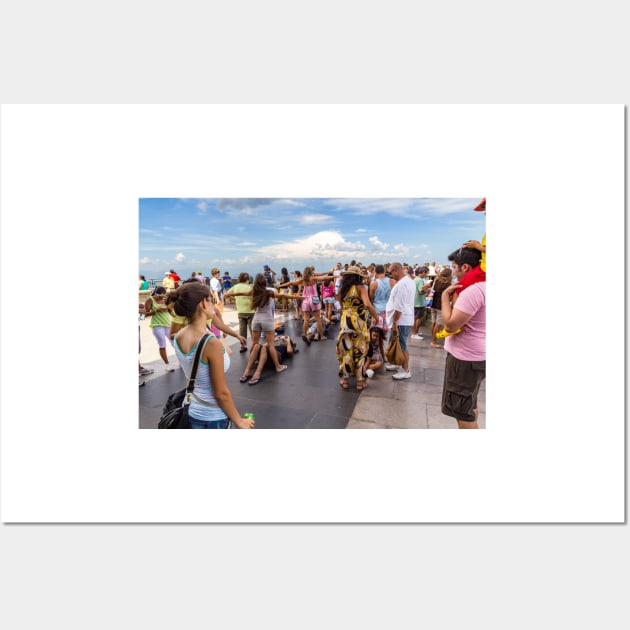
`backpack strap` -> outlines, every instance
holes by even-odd
[[[189,400],[190,396],[194,389],[199,362],[207,341],[211,336],[210,334],[206,333],[201,338],[198,343],[198,346],[195,355],[190,375],[186,388],[186,399]]]

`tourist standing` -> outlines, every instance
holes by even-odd
[[[337,341],[337,355],[339,366],[340,386],[347,390],[349,386],[348,379],[351,375],[355,375],[357,391],[362,391],[365,387],[364,375],[365,363],[369,350],[368,319],[370,313],[374,319],[378,321],[378,313],[370,301],[367,288],[363,283],[363,277],[360,269],[356,266],[350,266],[343,273],[338,298],[342,308],[342,314],[340,320]]]
[[[228,429],[230,420],[240,429],[250,429],[254,427],[254,420],[241,417],[236,408],[224,375],[230,364],[230,358],[220,340],[211,334],[204,345],[189,408],[189,417],[191,429]],[[199,341],[207,332],[206,321],[214,315],[214,309],[209,288],[198,282],[184,283],[170,299],[176,314],[187,319],[190,323],[176,335],[174,344],[177,355],[187,377],[189,377]]]
[[[427,276],[428,272],[428,268],[424,267],[418,267],[415,271],[415,277],[414,281],[416,288],[414,299],[414,322],[411,337],[413,339],[423,340],[423,338],[419,331],[425,312],[426,294],[424,290],[425,283],[428,283]]]
[[[449,286],[442,293],[441,299],[442,317],[445,329],[450,333],[461,329],[459,334],[448,336],[445,342],[445,348],[447,352],[442,400],[442,413],[455,418],[460,429],[478,429],[478,409],[477,398],[481,384],[485,378],[486,360],[486,282],[482,281],[469,286],[461,291],[455,305],[451,305],[452,294],[462,286],[457,283]],[[455,258],[452,263],[454,274],[459,281],[473,267],[469,264]]]
[[[157,287],[145,303],[145,316],[150,316],[151,320],[150,327],[159,347],[159,353],[164,363],[165,371],[170,372],[175,370],[176,368],[169,360],[166,349],[167,339],[170,343],[169,331],[170,333],[171,320],[166,303],[167,290],[163,287]]]
[[[386,319],[386,306],[392,289],[396,282],[391,278],[386,277],[384,265],[378,264],[375,268],[375,279],[370,283],[369,296],[379,316],[374,323],[383,329],[386,334],[389,330]]]
[[[412,378],[409,368],[409,353],[407,349],[407,342],[414,320],[414,296],[416,289],[415,284],[409,277],[400,262],[392,262],[389,267],[389,272],[396,283],[392,289],[386,308],[386,319],[391,328],[393,333],[397,331],[399,336],[401,348],[403,352],[404,358],[402,367],[387,364],[385,369],[397,371],[392,378],[399,380]]]
[[[210,288],[213,301],[218,311],[222,314],[224,309],[223,292],[223,288],[220,279],[220,270],[217,268],[213,268],[211,272]]]
[[[242,339],[240,350],[241,353],[247,351],[247,342],[248,330],[252,334],[252,324],[255,311],[251,305],[251,298],[246,295],[233,296],[234,292],[246,293],[251,290],[249,273],[243,272],[239,274],[238,283],[229,289],[226,293],[226,297],[230,296],[234,297],[235,302],[238,315],[239,327],[239,333]]]

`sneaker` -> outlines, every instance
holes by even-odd
[[[366,372],[366,374],[368,378],[372,378],[374,375],[374,370],[370,369],[367,369]]]
[[[411,374],[410,372],[406,372],[402,370],[392,376],[393,379],[400,380],[405,379],[409,379],[411,378]]]
[[[385,365],[386,370],[391,371],[397,371],[401,370],[401,366],[394,365],[387,363]]]
[[[154,373],[154,371],[153,369],[145,368],[141,368],[143,369],[139,370],[139,375],[143,376],[148,375]]]
[[[412,339],[423,340],[424,338],[419,334],[414,334],[410,336]]]
[[[166,363],[164,366],[165,371],[170,372],[175,371],[176,368],[171,364],[170,363]]]

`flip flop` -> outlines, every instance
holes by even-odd
[[[240,377],[240,382],[243,383],[247,382],[251,377],[251,375],[245,375]]]
[[[344,390],[348,390],[349,386],[348,382],[346,381],[340,381],[339,384]]]
[[[262,379],[262,375],[261,377],[250,380],[248,384],[249,386],[253,386],[257,385]]]
[[[356,388],[356,390],[360,392],[361,391],[363,390],[368,386],[364,383],[357,383]]]
[[[289,367],[286,365],[282,365],[281,364],[280,369],[276,369],[276,372],[279,373],[284,371]]]

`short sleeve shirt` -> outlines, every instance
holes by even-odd
[[[479,282],[463,290],[460,294],[453,308],[472,316],[470,320],[462,327],[462,331],[456,335],[449,335],[445,341],[445,349],[457,359],[465,361],[482,361],[486,359],[486,282]]]

